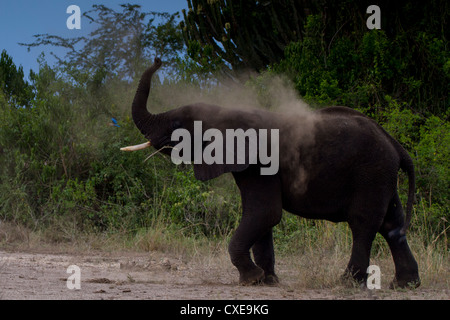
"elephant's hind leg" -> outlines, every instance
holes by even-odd
[[[392,286],[407,287],[418,287],[420,284],[420,280],[418,272],[418,265],[412,254],[406,239],[406,235],[399,233],[404,224],[404,217],[401,203],[397,193],[396,193],[391,202],[386,216],[380,229],[380,233],[386,240],[391,250],[395,266],[395,277]]]
[[[353,237],[353,243],[351,257],[345,272],[344,277],[350,276],[359,283],[365,282],[367,278],[367,269],[369,265],[371,249],[373,241],[381,225],[387,209],[388,203],[384,204],[379,200],[383,198],[382,194],[376,194],[370,191],[359,194],[354,200],[349,210],[349,216],[348,221]]]
[[[376,235],[376,231],[372,230],[366,230],[362,228],[355,224],[349,224],[352,231],[353,239],[353,243],[351,257],[345,272],[344,278],[350,277],[359,283],[365,282],[367,278],[367,269],[369,265],[372,243]]]

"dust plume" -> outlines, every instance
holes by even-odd
[[[309,105],[302,100],[294,88],[292,83],[284,77],[267,72],[263,74],[251,76],[246,82],[236,82],[229,79],[223,79],[208,86],[202,87],[184,83],[157,85],[152,90],[148,108],[150,112],[161,112],[181,106],[200,102],[212,104],[231,109],[245,110],[258,109],[273,112],[282,118],[282,127],[280,127],[280,167],[290,168],[289,173],[295,173],[288,178],[292,180],[291,185],[301,194],[305,192],[308,184],[308,174],[304,166],[306,153],[303,151],[314,146],[315,140],[315,131],[318,118],[317,114],[312,111]]]
[[[218,105],[222,107],[236,109],[245,110],[255,108],[269,110],[274,112],[304,114],[310,113],[310,107],[303,101],[299,97],[291,82],[287,79],[279,75],[275,75],[268,72],[258,75],[254,74],[245,81],[236,81],[229,78],[216,80],[212,81],[210,84],[201,86],[189,83],[171,83],[154,86],[150,96],[155,98],[154,102],[150,102],[149,111],[158,104],[168,109],[199,102]]]

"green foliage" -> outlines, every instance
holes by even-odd
[[[384,30],[375,30],[355,31],[351,33],[337,32],[329,41],[324,31],[328,27],[321,15],[309,15],[305,23],[303,40],[296,42],[292,42],[286,47],[284,59],[273,66],[275,71],[289,74],[293,80],[296,87],[305,100],[315,104],[324,105],[336,104],[345,105],[355,108],[371,108],[371,113],[380,106],[385,106],[389,103],[385,95],[406,103],[413,110],[441,115],[450,107],[450,100],[448,95],[450,91],[449,70],[449,62],[448,40],[441,34],[436,35],[422,31],[415,34],[400,31],[394,35],[389,36]]]
[[[412,150],[416,144],[420,139],[419,130],[417,130],[423,121],[423,117],[418,114],[416,114],[407,107],[406,103],[400,103],[396,100],[389,97],[390,96],[385,96],[386,101],[388,101],[388,106],[377,114],[373,114],[373,117],[394,137],[408,150]]]
[[[193,170],[179,169],[171,173],[173,176],[172,182],[163,190],[164,195],[161,200],[161,209],[168,213],[172,222],[194,234],[203,234],[207,235],[228,234],[235,226],[240,206],[240,199],[235,194],[223,192],[223,195],[212,190],[209,184],[202,183],[195,179]]]
[[[260,71],[264,70],[269,64],[279,61],[283,56],[284,47],[290,42],[301,39],[301,27],[306,13],[301,3],[287,0],[262,2],[254,1],[195,0],[188,0],[188,11],[183,10],[184,19],[180,24],[188,51],[188,55],[197,63],[210,70],[225,69],[227,73],[240,69],[250,69]]]
[[[418,188],[426,192],[430,200],[433,196],[434,201],[443,205],[443,208],[447,208],[447,214],[450,207],[450,200],[449,196],[450,184],[450,123],[435,116],[426,119],[425,123],[420,128],[420,138],[416,146],[416,166],[419,174],[419,178],[417,182]]]
[[[71,67],[52,69],[42,61],[40,72],[34,75],[32,85],[36,95],[29,103],[29,108],[18,108],[7,101],[4,93],[0,90],[0,119],[3,123],[0,132],[0,218],[18,223],[34,229],[57,228],[51,238],[55,241],[62,241],[71,236],[66,230],[90,232],[132,232],[152,227],[155,221],[164,216],[167,226],[183,230],[187,235],[227,235],[235,226],[240,206],[240,201],[236,192],[215,193],[210,186],[194,179],[192,167],[174,166],[169,158],[156,155],[146,161],[146,152],[126,153],[119,151],[121,147],[143,140],[131,119],[129,105],[134,93],[134,86],[115,77],[93,89],[91,84],[95,77],[83,72],[75,72]],[[118,119],[120,127],[109,126],[111,114]],[[66,80],[67,73],[71,73],[70,80]]]
[[[64,59],[58,58],[60,64],[93,75],[97,83],[104,82],[106,78],[115,77],[128,80],[138,77],[146,65],[147,61],[151,61],[155,56],[161,56],[166,66],[165,72],[169,72],[174,66],[183,48],[181,31],[177,27],[178,13],[142,12],[140,5],[120,4],[122,12],[117,12],[107,6],[93,4],[92,9],[82,14],[95,26],[88,37],[64,38],[56,35],[42,34],[35,35],[35,42],[27,44],[21,44],[29,48],[44,45],[56,46],[66,48],[68,52]]]
[[[429,229],[435,236],[445,231],[450,219],[450,128],[449,122],[436,116],[425,117],[414,113],[403,104],[389,98],[389,104],[387,108],[379,113],[379,123],[409,151],[415,166],[417,204],[417,218],[420,222],[416,227],[420,228],[425,220]],[[402,176],[400,187],[401,193],[405,204],[408,187],[406,177]]]
[[[303,41],[299,42],[294,42],[287,46],[285,50],[285,54],[286,58],[278,65],[274,69],[279,72],[284,71],[294,77],[294,81],[296,88],[305,100],[309,101],[313,100],[320,104],[329,104],[340,96],[341,90],[338,86],[338,80],[333,77],[333,73],[326,68],[326,56],[322,31],[323,27],[321,17],[311,15],[307,17],[305,29],[305,35]]]
[[[12,58],[7,54],[6,50],[3,50],[0,57],[0,89],[4,95],[4,99],[14,105],[25,107],[29,106],[29,101],[33,96],[32,88],[24,79],[24,75],[22,66],[17,68],[13,62]]]

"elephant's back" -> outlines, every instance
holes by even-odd
[[[360,112],[351,108],[343,106],[330,106],[332,107],[328,107],[317,110],[315,112],[321,115],[329,115],[334,116],[332,115],[353,116],[358,116],[366,118],[368,118],[367,116]]]

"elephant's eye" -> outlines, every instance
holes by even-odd
[[[175,130],[182,127],[181,122],[177,120],[176,120],[172,122],[172,129]]]

